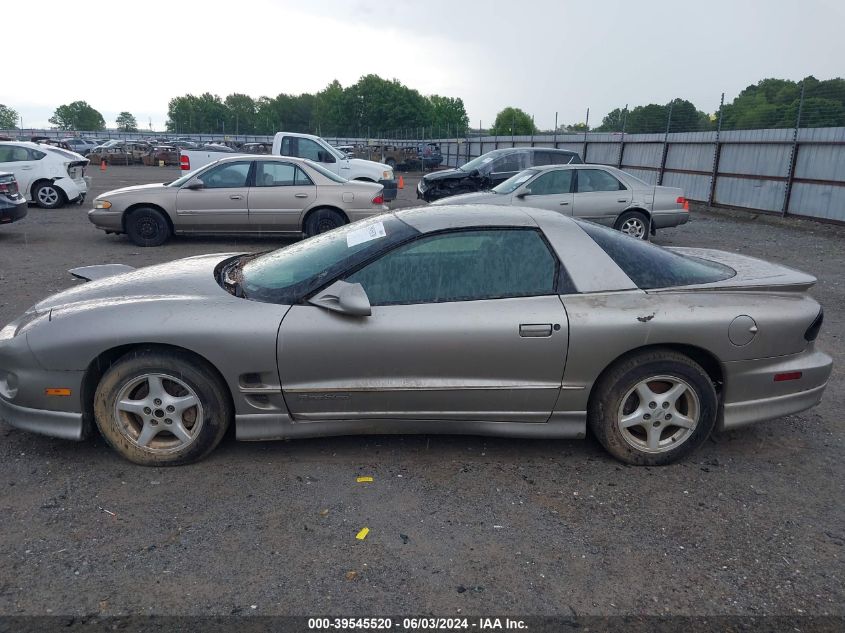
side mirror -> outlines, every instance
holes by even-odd
[[[369,299],[363,287],[357,283],[348,283],[344,281],[337,281],[310,299],[308,303],[333,311],[353,316],[371,316],[371,307]]]
[[[524,199],[526,197],[533,194],[530,188],[525,188],[520,191],[520,192],[516,194],[516,198],[520,199]]]
[[[326,163],[332,163],[336,162],[334,156],[329,152],[325,150],[322,150],[318,152],[319,162]]]
[[[480,178],[481,175],[479,170],[478,169],[474,169],[469,173],[470,177],[475,178]]]
[[[200,178],[196,178],[186,186],[186,189],[191,190],[199,190],[204,188],[204,183]]]

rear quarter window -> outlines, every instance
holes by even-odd
[[[729,267],[719,263],[679,254],[612,229],[588,222],[576,220],[579,225],[607,254],[634,283],[637,287],[643,290],[683,286],[716,282],[735,276],[736,271]]]

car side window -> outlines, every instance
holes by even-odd
[[[317,162],[321,162],[321,156],[324,150],[318,143],[310,139],[300,138],[298,144],[298,151],[297,156]]]
[[[560,165],[569,164],[573,161],[574,155],[566,153],[560,152],[550,152],[551,164]]]
[[[513,297],[538,296],[555,294],[559,265],[540,233],[533,229],[490,229],[456,231],[428,236],[397,248],[346,278],[347,283],[361,283],[372,305],[388,305],[451,302]]]
[[[577,184],[577,193],[594,192],[604,192],[624,190],[626,188],[619,180],[609,173],[603,170],[593,169],[584,169],[578,171]]]
[[[310,186],[314,184],[310,178],[301,168],[297,167],[296,171],[295,184],[298,186]]]
[[[572,179],[572,169],[557,169],[542,174],[533,181],[529,186],[531,195],[543,195],[566,194],[571,193]]]
[[[246,186],[251,163],[251,161],[245,161],[241,162],[229,162],[216,166],[201,174],[200,176],[205,188],[238,188]]]
[[[296,156],[293,137],[283,137],[281,142],[280,153],[283,156]]]
[[[289,163],[276,162],[272,161],[258,161],[256,166],[255,187],[262,187],[292,186],[295,184],[296,170],[296,166]]]
[[[517,152],[508,154],[497,159],[492,163],[490,172],[497,173],[517,172],[531,165],[527,165],[526,157],[526,153],[522,152]]]
[[[36,159],[31,157],[29,148],[11,145],[6,145],[4,146],[0,146],[0,162],[6,163],[11,162],[23,162]]]

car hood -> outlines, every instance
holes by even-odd
[[[457,169],[449,169],[433,172],[425,175],[423,179],[426,183],[431,183],[443,180],[466,178],[470,175],[463,170]]]
[[[511,194],[498,194],[487,191],[468,193],[445,197],[432,202],[431,205],[477,204],[508,204],[511,198]]]
[[[388,165],[374,161],[363,159],[353,158],[349,160],[350,166],[356,166],[360,168],[365,168],[370,170],[383,172],[384,171],[393,170]]]
[[[112,190],[98,196],[98,198],[107,198],[112,196],[137,193],[142,191],[146,193],[150,193],[158,190],[163,191],[167,191],[170,189],[162,183],[153,183],[151,184],[135,185]],[[178,190],[173,189],[174,192]]]
[[[34,305],[28,312],[35,311],[39,312],[92,309],[101,306],[168,300],[174,301],[213,298],[225,301],[241,301],[230,294],[218,284],[213,271],[219,263],[238,254],[234,253],[223,253],[197,256],[124,272],[128,267],[111,266],[113,274],[103,277],[103,266],[84,267],[72,270],[75,277],[87,278],[86,268],[93,269],[91,275],[95,280],[74,287],[51,296]]]

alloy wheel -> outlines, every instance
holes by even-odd
[[[659,375],[642,380],[627,392],[617,414],[617,425],[625,442],[637,450],[650,453],[660,453],[672,450],[687,440],[694,432],[699,422],[701,408],[699,398],[695,390],[685,381],[675,376]]]

